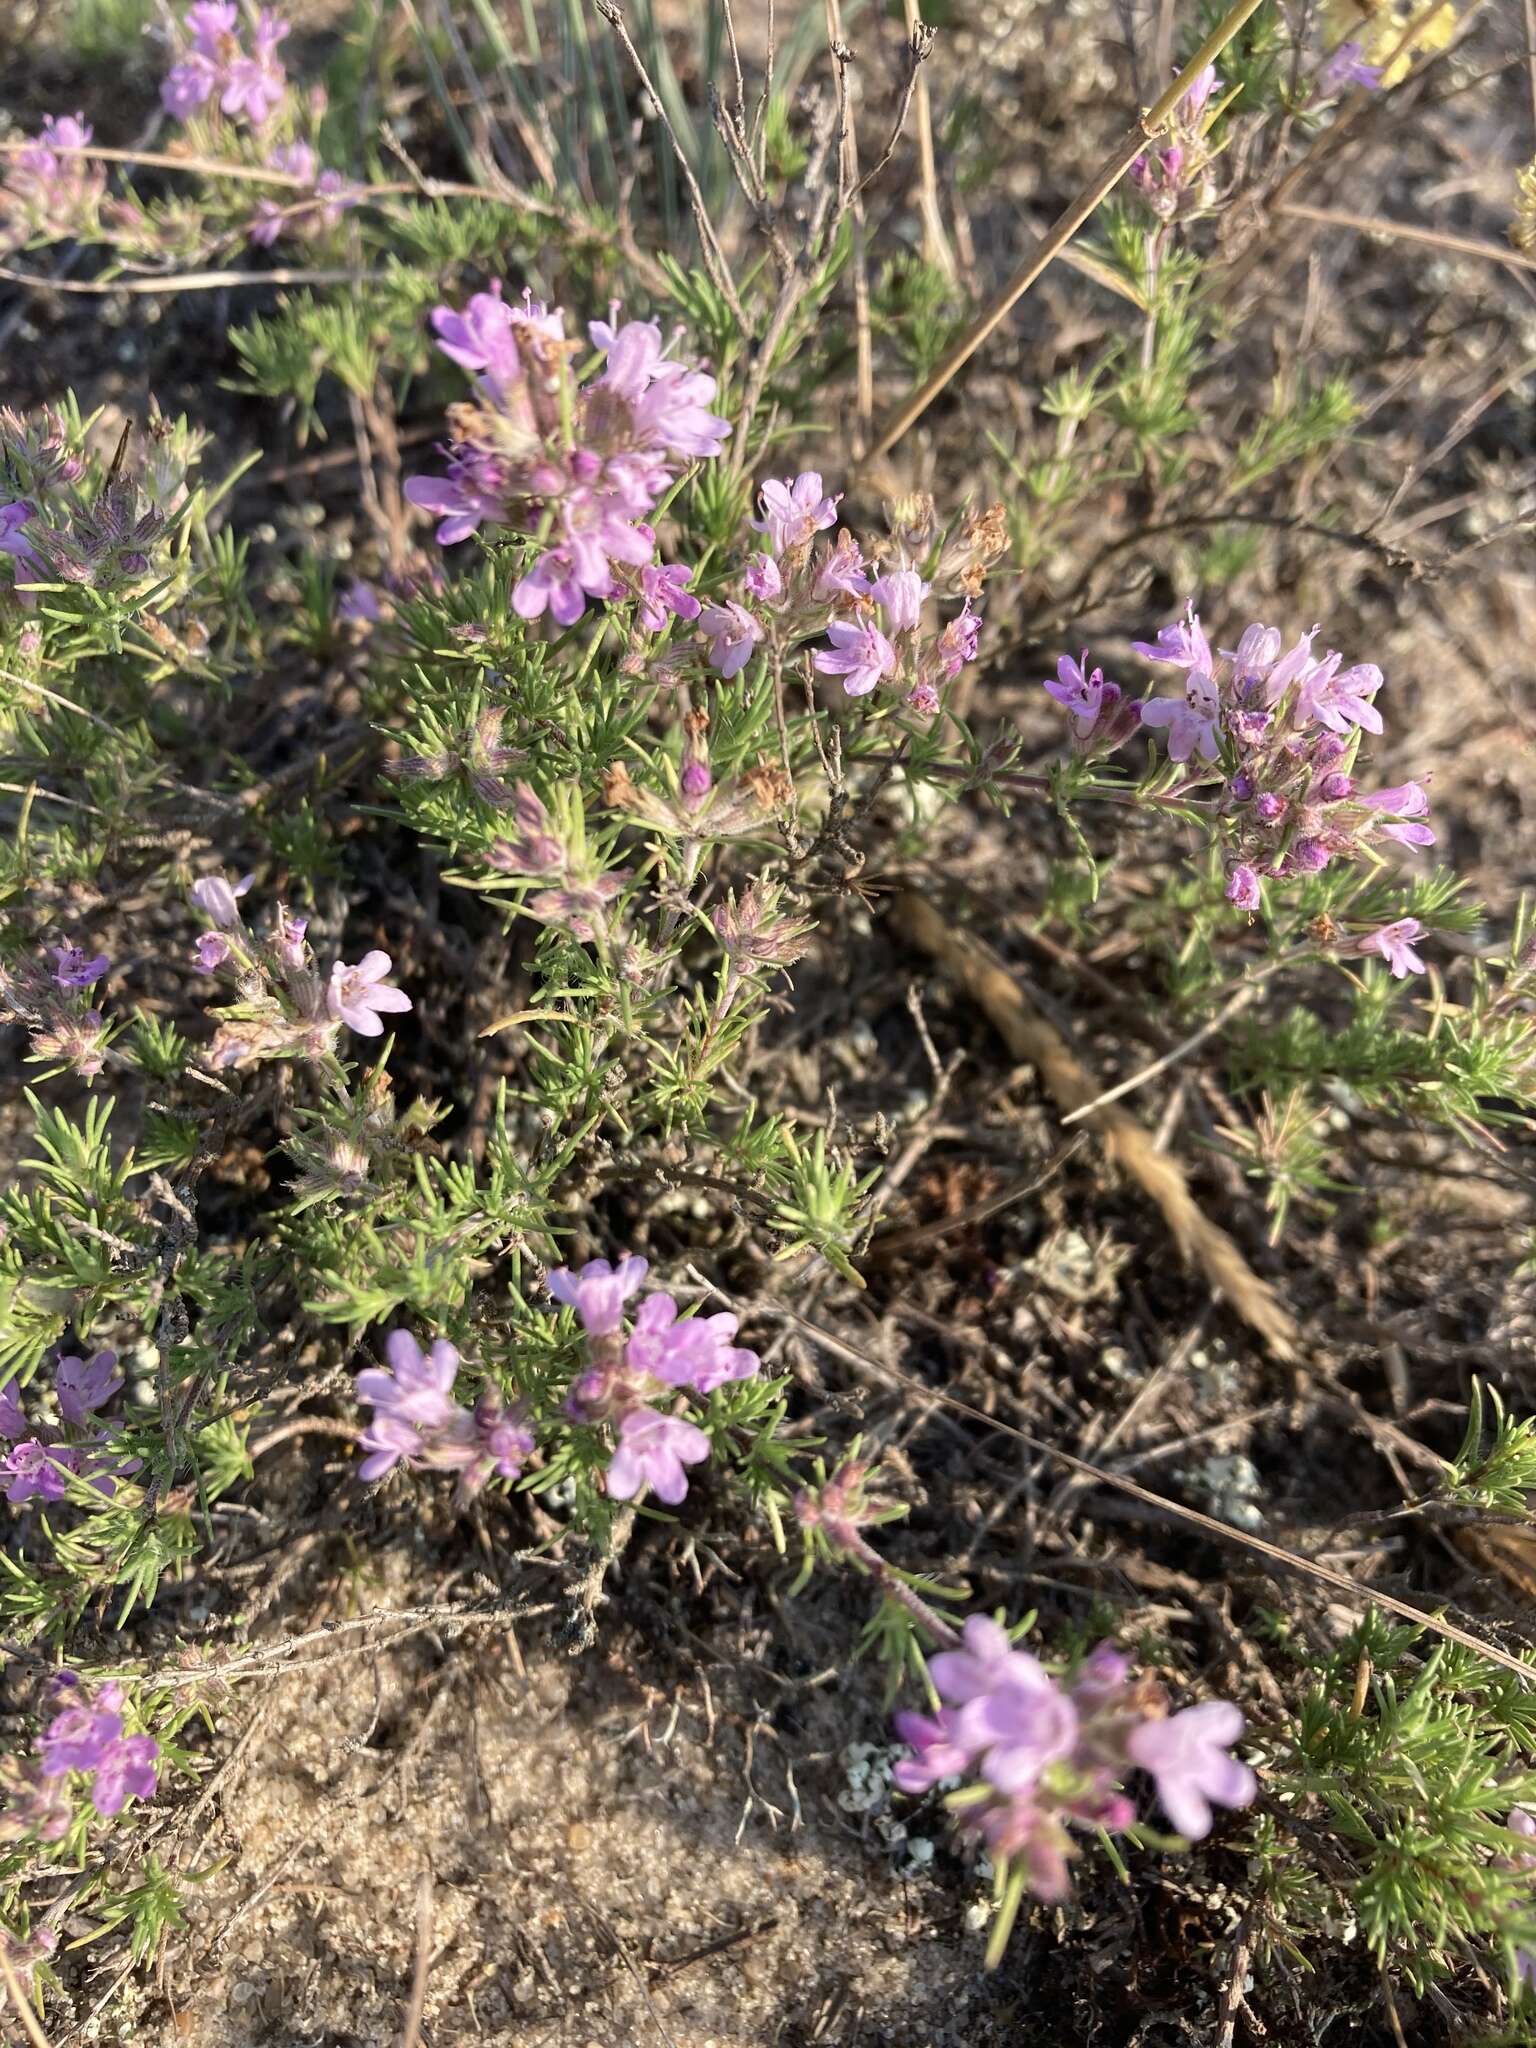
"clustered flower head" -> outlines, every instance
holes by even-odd
[[[453,1395],[461,1358],[455,1346],[438,1338],[426,1353],[407,1330],[393,1330],[385,1341],[388,1369],[369,1368],[357,1375],[357,1396],[375,1411],[359,1442],[366,1455],[358,1473],[365,1480],[381,1479],[398,1464],[422,1471],[450,1471],[457,1474],[460,1503],[473,1499],[493,1477],[517,1478],[535,1445],[520,1408],[506,1408],[498,1390],[487,1384],[471,1409],[464,1408]]]
[[[35,956],[25,955],[0,967],[0,1018],[22,1023],[30,1032],[30,1058],[37,1062],[58,1062],[83,1079],[91,1080],[103,1070],[112,1029],[89,992],[111,969],[106,954],[88,955],[84,949],[68,940],[47,949],[52,958],[51,968]]]
[[[565,315],[525,296],[520,306],[503,298],[499,284],[473,297],[462,312],[442,305],[431,316],[441,351],[473,377],[474,399],[450,410],[446,475],[411,478],[405,489],[410,501],[439,515],[438,541],[451,546],[487,523],[539,536],[543,551],[512,591],[514,608],[526,619],[549,614],[560,627],[576,623],[590,602],[636,593],[651,617],[697,615],[697,602],[686,594],[692,571],[659,568],[649,514],[684,464],[719,454],[729,422],[707,410],[716,393],[716,379],[669,355],[659,327],[647,321],[593,321],[587,330],[602,359],[599,371],[583,384],[574,372],[580,345],[565,336]]]
[[[496,838],[485,857],[490,866],[507,875],[539,880],[545,884],[522,902],[525,913],[584,942],[603,942],[609,933],[611,906],[631,876],[629,870],[603,870],[593,857],[580,831],[557,828],[541,798],[528,784],[519,781],[513,794],[512,815],[515,833]]]
[[[11,246],[41,236],[56,240],[68,236],[90,237],[97,228],[106,181],[104,168],[80,153],[92,142],[93,130],[78,114],[44,117],[39,135],[7,160],[4,182],[0,184],[0,247]]]
[[[356,965],[337,959],[322,979],[306,938],[308,921],[278,906],[270,932],[260,937],[246,926],[238,902],[252,884],[250,875],[232,885],[224,876],[208,876],[192,885],[192,901],[212,922],[197,943],[193,963],[198,972],[232,980],[238,1000],[225,1014],[208,1053],[210,1066],[234,1069],[278,1057],[315,1057],[333,1053],[343,1027],[368,1039],[384,1034],[384,1017],[411,1011],[411,998],[389,980],[393,965],[390,954],[370,949]]]
[[[58,1355],[54,1370],[54,1393],[62,1426],[57,1428],[29,1422],[13,1378],[0,1387],[0,1435],[10,1447],[0,1459],[0,1490],[14,1507],[35,1499],[52,1503],[65,1499],[71,1478],[82,1481],[107,1500],[116,1493],[118,1482],[140,1469],[140,1461],[112,1451],[112,1434],[96,1417],[123,1385],[115,1352],[104,1348],[87,1361],[76,1355]]]
[[[272,119],[287,95],[287,79],[277,48],[290,32],[290,24],[272,10],[263,9],[248,32],[237,0],[194,0],[182,18],[176,61],[161,85],[161,104],[176,120],[187,121],[212,101],[226,118],[260,129]]]
[[[764,549],[748,562],[733,594],[705,607],[697,623],[710,665],[726,680],[740,674],[766,640],[785,652],[793,643],[823,636],[827,644],[811,651],[814,670],[840,679],[847,696],[864,696],[884,687],[899,690],[910,708],[927,717],[937,713],[943,691],[977,655],[981,622],[971,604],[1008,537],[1000,507],[964,518],[958,532],[940,545],[932,500],[920,498],[887,507],[888,537],[868,549],[846,528],[830,539],[818,539],[836,526],[838,497],[826,493],[820,472],[806,471],[791,479],[770,479],[761,486],[755,530],[764,536]],[[927,601],[936,591],[964,599],[959,614],[938,630],[927,623]]]
[[[517,791],[504,780],[505,770],[527,759],[527,750],[503,745],[502,733],[507,707],[491,705],[479,708],[464,728],[454,734],[442,733],[438,746],[392,762],[386,771],[393,779],[404,781],[439,781],[461,774],[476,796],[494,809],[513,809],[518,801]],[[382,616],[376,597],[367,585],[359,584],[338,609],[344,617],[377,620]],[[372,604],[358,609],[357,593],[366,592]]]
[[[1243,1714],[1228,1701],[1209,1701],[1169,1714],[1166,1694],[1154,1681],[1133,1679],[1129,1660],[1107,1643],[1096,1648],[1067,1680],[1052,1675],[1036,1657],[1017,1648],[998,1621],[974,1615],[965,1624],[960,1646],[929,1658],[929,1671],[942,1703],[934,1714],[900,1713],[895,1726],[915,1754],[895,1766],[894,1779],[905,1792],[922,1793],[950,1778],[964,1781],[949,1799],[963,1829],[981,1838],[992,1858],[1022,1872],[1025,1888],[1041,1900],[1059,1901],[1069,1894],[1074,1825],[1122,1833],[1136,1822],[1136,1806],[1125,1787],[1137,1769],[1151,1776],[1160,1806],[1182,1835],[1196,1841],[1210,1832],[1214,1807],[1240,1808],[1252,1802],[1258,1786],[1252,1769],[1228,1753],[1244,1731]]]
[[[153,1798],[157,1787],[158,1742],[146,1734],[130,1735],[125,1732],[123,1687],[112,1682],[101,1686],[93,1692],[73,1673],[60,1673],[51,1683],[57,1710],[39,1741],[41,1777],[52,1782],[78,1773],[89,1778],[92,1803],[101,1817],[115,1817],[130,1798]]]
[[[1183,672],[1182,694],[1132,703],[1087,660],[1060,662],[1057,681],[1043,687],[1074,716],[1076,743],[1086,753],[1120,744],[1139,725],[1159,738],[1169,760],[1186,771],[1182,790],[1213,781],[1221,786],[1216,808],[1223,840],[1228,899],[1249,912],[1261,909],[1265,883],[1317,874],[1337,860],[1361,860],[1382,840],[1413,848],[1434,844],[1426,790],[1417,782],[1363,792],[1354,774],[1361,733],[1380,735],[1384,725],[1375,701],[1385,678],[1373,663],[1346,665],[1339,651],[1313,652],[1319,628],[1304,631],[1288,648],[1278,629],[1261,623],[1245,627],[1235,648],[1214,650],[1191,603],[1183,617],[1164,625],[1155,641],[1133,643],[1148,661]],[[1347,941],[1350,950],[1379,954],[1399,976],[1422,968],[1411,942],[1425,934],[1417,920],[1407,919]]]
[[[719,902],[711,915],[711,924],[727,960],[727,1002],[740,982],[759,969],[775,969],[791,966],[807,951],[814,926],[808,921],[783,913],[781,892],[770,885],[749,884],[737,895],[731,893]]]
[[[698,1425],[675,1411],[675,1397],[685,1389],[702,1398],[727,1384],[756,1376],[762,1363],[755,1352],[734,1345],[739,1319],[730,1313],[680,1318],[676,1301],[667,1293],[651,1293],[640,1305],[627,1336],[624,1330],[625,1303],[639,1288],[649,1267],[644,1257],[627,1257],[615,1265],[598,1258],[575,1272],[557,1268],[547,1276],[551,1295],[574,1310],[587,1336],[588,1365],[573,1384],[569,1406],[576,1420],[607,1423],[618,1441],[607,1469],[606,1487],[612,1499],[631,1500],[650,1492],[669,1506],[682,1502],[688,1491],[686,1467],[703,1462],[710,1454],[710,1439]]]
[[[25,586],[58,580],[130,596],[164,586],[178,571],[169,546],[173,518],[189,497],[187,479],[210,437],[181,418],[170,420],[152,404],[147,421],[124,440],[110,472],[103,480],[88,458],[78,436],[56,410],[46,409],[31,419],[0,409],[0,555],[9,556],[19,601],[29,609],[36,600]]]
[[[720,841],[758,832],[787,801],[792,790],[781,764],[763,757],[734,777],[715,781],[708,751],[708,714],[698,710],[685,715],[683,749],[675,795],[664,795],[649,787],[636,784],[623,763],[615,763],[604,775],[605,804],[674,837]]]
[[[1200,72],[1178,102],[1166,128],[1153,146],[1137,157],[1128,175],[1154,214],[1164,221],[1209,207],[1215,194],[1211,168],[1215,156],[1208,142],[1209,105],[1221,82],[1213,66],[1208,65]]]

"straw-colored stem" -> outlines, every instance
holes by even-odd
[[[1127,173],[1148,144],[1160,132],[1200,72],[1229,44],[1261,4],[1261,0],[1238,0],[1160,99],[1127,133],[1116,150],[1041,239],[1030,256],[926,380],[902,402],[885,425],[871,453],[877,457],[889,452],[965,365]]]

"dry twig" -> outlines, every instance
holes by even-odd
[[[1159,1208],[1182,1254],[1199,1267],[1212,1287],[1279,1358],[1295,1360],[1299,1332],[1269,1284],[1255,1274],[1235,1241],[1199,1209],[1179,1162],[1157,1150],[1153,1135],[1128,1112],[1099,1100],[1100,1088],[1059,1033],[1028,1002],[1015,980],[979,939],[954,927],[928,900],[909,889],[897,899],[893,914],[902,932],[931,957],[981,1007],[1016,1059],[1034,1064],[1054,1102],[1065,1111],[1084,1111],[1083,1120],[1097,1133],[1111,1162],[1128,1173]]]

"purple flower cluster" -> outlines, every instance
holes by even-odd
[[[762,1363],[755,1352],[734,1345],[739,1319],[730,1313],[679,1319],[677,1302],[666,1293],[651,1294],[641,1303],[627,1337],[624,1332],[625,1304],[641,1285],[649,1265],[643,1257],[628,1257],[615,1265],[598,1258],[576,1272],[558,1268],[547,1276],[551,1295],[575,1311],[587,1336],[588,1367],[573,1384],[569,1407],[577,1420],[609,1423],[618,1443],[607,1470],[607,1492],[615,1499],[632,1500],[652,1491],[667,1506],[681,1503],[688,1491],[686,1468],[709,1457],[710,1439],[693,1421],[659,1405],[685,1389],[704,1397],[726,1384],[756,1376]]]
[[[402,1462],[412,1469],[456,1472],[460,1502],[474,1498],[493,1477],[516,1478],[534,1449],[534,1439],[519,1408],[507,1409],[495,1387],[485,1387],[470,1411],[453,1398],[460,1354],[447,1340],[437,1339],[426,1354],[409,1331],[395,1329],[385,1340],[388,1369],[369,1368],[357,1375],[357,1396],[375,1411],[359,1442],[366,1455],[358,1475],[366,1480],[380,1479]]]
[[[0,408],[0,555],[9,556],[20,603],[29,609],[36,600],[24,585],[56,580],[114,591],[128,600],[152,587],[174,514],[188,498],[186,478],[209,438],[183,421],[166,419],[152,404],[146,431],[135,437],[132,449],[94,489],[87,480],[90,468],[79,431],[52,407],[30,417]]]
[[[104,167],[79,154],[92,141],[93,131],[80,114],[44,117],[40,134],[9,159],[5,181],[0,186],[0,246],[42,235],[54,240],[68,236],[90,237],[97,224],[106,183]]]
[[[1157,218],[1166,221],[1181,213],[1195,212],[1209,205],[1214,191],[1211,170],[1213,156],[1206,135],[1208,105],[1222,83],[1212,65],[1201,71],[1179,101],[1167,127],[1154,146],[1138,156],[1130,171],[1130,179]]]
[[[313,1057],[334,1052],[342,1027],[369,1038],[383,1035],[385,1016],[411,1011],[412,999],[388,980],[393,965],[390,954],[374,948],[353,966],[338,959],[322,981],[306,938],[308,919],[293,916],[280,904],[270,933],[260,938],[244,924],[238,900],[251,887],[250,875],[233,885],[223,876],[208,876],[192,885],[192,901],[213,922],[197,942],[193,964],[201,974],[225,974],[233,981],[240,1002],[218,1029],[208,1054],[211,1066],[230,1069],[277,1057]]]
[[[1138,1768],[1152,1777],[1160,1804],[1176,1829],[1193,1841],[1210,1832],[1213,1806],[1240,1808],[1252,1802],[1258,1786],[1253,1771],[1228,1753],[1243,1731],[1243,1715],[1230,1702],[1209,1701],[1170,1715],[1160,1687],[1132,1679],[1129,1660],[1107,1643],[1090,1653],[1067,1683],[1052,1676],[1035,1656],[1015,1648],[998,1622],[976,1615],[966,1621],[960,1647],[931,1657],[928,1668],[943,1703],[933,1715],[904,1712],[896,1717],[896,1729],[915,1754],[895,1766],[894,1780],[905,1791],[919,1794],[953,1777],[966,1781],[951,1800],[962,1826],[982,1839],[993,1859],[1019,1865],[1028,1891],[1049,1902],[1069,1893],[1070,1824],[1123,1832],[1137,1817],[1125,1783]]]
[[[93,1695],[73,1673],[61,1675],[53,1681],[54,1698],[61,1704],[40,1739],[39,1752],[42,1779],[55,1781],[76,1772],[90,1777],[91,1800],[99,1816],[114,1817],[130,1798],[147,1799],[155,1796],[159,1745],[151,1736],[125,1734],[123,1688],[116,1684],[104,1684]]]
[[[96,1416],[123,1384],[115,1353],[105,1349],[86,1361],[75,1355],[62,1355],[56,1360],[54,1390],[64,1429],[37,1428],[27,1419],[13,1379],[0,1386],[0,1435],[11,1447],[0,1460],[0,1490],[14,1507],[35,1499],[53,1503],[65,1498],[71,1477],[83,1481],[106,1499],[115,1495],[118,1480],[138,1471],[141,1461],[116,1455],[110,1448],[111,1434],[97,1423]]]
[[[212,100],[226,117],[260,129],[273,117],[287,95],[287,79],[277,48],[290,32],[290,24],[272,11],[263,9],[246,46],[238,0],[195,0],[183,17],[178,59],[161,84],[161,104],[176,120],[187,121]]]
[[[711,666],[726,680],[740,673],[766,638],[778,645],[820,634],[830,643],[812,654],[816,671],[839,677],[848,696],[865,696],[884,686],[900,689],[910,707],[926,717],[938,713],[942,691],[978,653],[980,622],[970,603],[1001,543],[992,514],[968,521],[958,544],[940,551],[929,576],[923,573],[934,536],[930,519],[904,530],[896,520],[889,568],[868,560],[863,545],[845,528],[833,541],[816,538],[836,525],[839,499],[825,492],[820,473],[807,471],[792,479],[768,480],[758,493],[761,517],[751,522],[766,543],[740,577],[739,594],[706,606],[698,622]],[[964,592],[962,611],[939,631],[924,626],[924,608],[936,586]]]
[[[109,972],[111,963],[107,955],[88,956],[83,949],[67,941],[48,949],[55,960],[51,971],[34,958],[24,956],[8,966],[0,965],[0,1016],[25,1024],[31,1035],[31,1058],[38,1061],[58,1061],[82,1078],[91,1079],[102,1071],[111,1028],[87,992]]]
[[[1244,629],[1235,648],[1214,650],[1191,603],[1183,617],[1164,626],[1154,642],[1134,642],[1138,654],[1183,673],[1183,694],[1133,703],[1088,660],[1063,659],[1046,690],[1074,719],[1074,744],[1084,753],[1110,750],[1141,727],[1158,736],[1169,760],[1185,770],[1178,794],[1210,781],[1221,785],[1215,808],[1223,840],[1228,900],[1248,911],[1261,909],[1265,882],[1315,875],[1335,861],[1368,858],[1381,840],[1416,849],[1434,844],[1427,793],[1419,782],[1362,792],[1354,771],[1362,733],[1379,735],[1384,725],[1375,701],[1385,679],[1372,662],[1346,666],[1338,650],[1315,654],[1316,626],[1286,646],[1279,630],[1257,622]],[[1349,941],[1350,950],[1381,955],[1398,976],[1422,967],[1411,943],[1425,934],[1417,920],[1406,919]]]
[[[656,536],[647,518],[684,463],[719,454],[729,422],[707,410],[716,393],[716,379],[669,356],[659,327],[650,322],[591,322],[588,331],[603,360],[600,372],[584,385],[575,380],[563,314],[525,297],[520,306],[503,299],[499,285],[472,297],[462,313],[444,305],[431,316],[441,351],[473,377],[474,400],[451,409],[446,475],[414,477],[405,486],[410,502],[439,515],[438,541],[453,545],[487,522],[542,536],[549,543],[513,590],[513,606],[524,619],[549,614],[560,627],[575,624],[590,602],[637,592],[647,617],[697,616],[698,604],[685,590],[692,572],[656,565]]]
[[[336,169],[320,167],[316,152],[310,144],[301,140],[276,146],[268,155],[269,167],[302,181],[308,192],[289,195],[283,199],[263,198],[257,202],[254,222],[248,230],[250,242],[267,248],[284,235],[300,239],[313,239],[337,227],[346,211],[357,204],[361,195]]]

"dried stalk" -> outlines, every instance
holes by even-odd
[[[901,403],[886,424],[871,453],[877,457],[888,453],[977,351],[1124,176],[1164,126],[1199,72],[1216,58],[1257,9],[1263,0],[1238,0],[1160,99],[1127,133],[1118,148],[1040,240],[1029,258],[923,383]]]
[[[1299,1332],[1270,1285],[1254,1273],[1235,1241],[1199,1209],[1180,1164],[1157,1149],[1152,1134],[1125,1110],[1102,1101],[1099,1086],[1058,1032],[1030,1005],[1013,977],[976,937],[957,928],[925,898],[909,890],[896,899],[893,915],[903,934],[935,960],[982,1009],[1015,1058],[1035,1065],[1049,1094],[1063,1111],[1083,1113],[1083,1121],[1100,1137],[1109,1160],[1130,1175],[1158,1207],[1182,1254],[1200,1268],[1210,1285],[1279,1358],[1296,1359]]]

